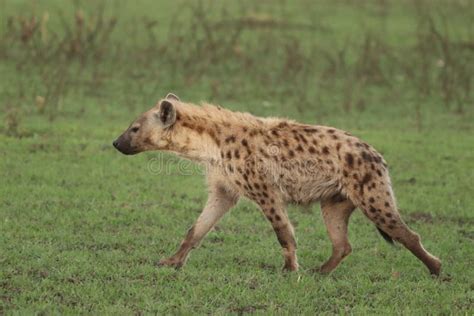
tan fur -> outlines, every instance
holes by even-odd
[[[242,197],[252,200],[259,206],[273,227],[283,250],[285,260],[284,269],[293,271],[298,269],[294,231],[286,212],[286,206],[290,203],[307,205],[321,200],[323,217],[333,246],[333,255],[320,269],[326,273],[332,271],[352,251],[347,236],[348,219],[356,206],[385,233],[405,246],[427,265],[431,273],[438,275],[440,271],[440,261],[424,249],[417,234],[411,231],[400,218],[391,185],[386,163],[377,151],[351,134],[331,127],[305,125],[293,121],[275,118],[258,118],[247,113],[234,112],[208,104],[197,105],[181,102],[177,96],[173,95],[159,102],[157,106],[142,115],[117,141],[116,147],[124,153],[135,153],[148,150],[161,150],[173,152],[180,156],[206,165],[209,190],[209,199],[201,215],[183,241],[177,253],[170,258],[162,260],[160,265],[183,266],[191,249],[195,247],[222,216]],[[140,130],[132,134],[129,129],[137,125]]]

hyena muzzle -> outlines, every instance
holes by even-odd
[[[169,258],[161,260],[158,264],[179,268],[185,263],[191,249],[195,248],[223,215],[233,207],[241,197],[248,198],[257,204],[271,224],[283,251],[285,270],[298,270],[294,230],[286,211],[286,206],[291,203],[308,204],[320,201],[323,219],[333,246],[332,255],[318,270],[324,273],[334,270],[351,251],[348,235],[348,224],[350,216],[356,208],[361,209],[364,215],[373,222],[386,240],[399,242],[424,263],[432,274],[439,275],[441,268],[440,260],[425,250],[418,235],[405,224],[398,211],[386,163],[380,154],[372,147],[349,133],[326,126],[313,126],[276,118],[259,118],[246,113],[233,112],[219,107],[206,104],[199,106],[183,102],[173,94],[169,94],[154,107],[135,120],[112,145],[126,156],[152,150],[168,151],[205,165],[209,190],[208,200],[201,214],[186,235],[177,252]]]

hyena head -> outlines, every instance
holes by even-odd
[[[173,94],[169,93],[166,98],[158,102],[158,104],[148,111],[139,116],[112,144],[117,150],[126,155],[133,155],[145,151],[156,150],[164,148],[168,143],[166,139],[170,129],[176,121],[176,109],[174,103],[179,101],[179,98]]]

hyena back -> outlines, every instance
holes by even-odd
[[[199,244],[202,239],[224,214],[236,204],[240,197],[245,197],[255,202],[271,224],[282,247],[284,258],[284,269],[293,271],[298,269],[294,231],[286,213],[286,206],[290,203],[307,205],[320,200],[323,218],[333,247],[332,255],[319,270],[324,273],[332,271],[352,251],[347,234],[349,218],[357,207],[372,221],[387,240],[400,242],[425,264],[432,274],[440,275],[441,262],[422,247],[419,235],[408,228],[401,218],[396,205],[386,163],[376,150],[353,135],[331,127],[305,125],[293,121],[274,118],[259,118],[246,113],[233,112],[219,107],[206,104],[199,106],[182,102],[174,94],[170,94],[153,108],[143,114],[114,142],[114,146],[124,154],[134,154],[145,151],[158,150],[173,152],[180,156],[206,165],[209,193],[207,202],[200,216],[188,232],[177,252],[169,258],[160,261],[160,265],[180,267],[186,262],[189,252]]]

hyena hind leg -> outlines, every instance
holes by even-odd
[[[386,201],[369,197],[362,206],[363,212],[377,227],[377,228],[396,241],[400,243],[412,253],[427,266],[431,274],[439,276],[441,267],[441,261],[426,250],[425,250],[421,242],[420,236],[409,228],[402,220],[398,211],[396,208],[394,200],[391,198]]]
[[[382,229],[387,233],[395,240],[399,242],[403,245],[419,259],[424,263],[429,270],[432,275],[440,276],[441,268],[441,261],[436,257],[429,253],[422,245],[420,236],[415,232],[410,229],[401,219],[397,226],[391,231],[386,227]]]
[[[328,273],[334,270],[339,265],[341,261],[351,253],[352,249],[348,239],[348,222],[351,215],[355,208],[353,203],[342,195],[337,195],[321,202],[321,208],[323,217],[329,237],[332,243],[332,256],[323,264],[319,270],[322,273]]]

